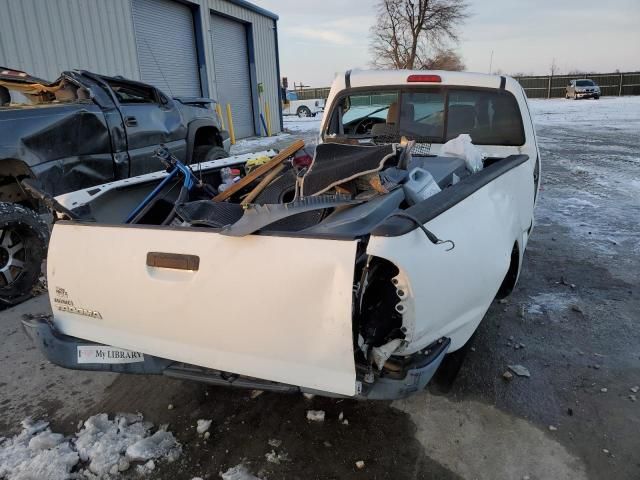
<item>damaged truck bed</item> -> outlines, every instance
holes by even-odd
[[[447,355],[464,347],[496,296],[507,296],[516,283],[532,222],[539,180],[539,155],[524,93],[517,83],[508,77],[442,72],[361,72],[349,72],[334,82],[320,132],[323,140],[311,160],[297,144],[280,153],[268,152],[201,163],[173,179],[176,162],[168,161],[166,170],[56,197],[65,218],[54,224],[47,263],[53,321],[27,320],[24,326],[48,359],[66,368],[164,375],[242,387],[380,399],[402,398],[424,388]]]

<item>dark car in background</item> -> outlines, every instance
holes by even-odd
[[[184,163],[193,163],[227,157],[230,145],[228,133],[221,128],[211,98],[171,97],[151,85],[118,77],[110,77],[80,70],[66,71],[54,82],[48,82],[17,70],[0,67],[0,301],[14,304],[27,296],[40,274],[40,268],[48,240],[48,226],[40,219],[41,203],[22,182],[27,178],[40,191],[52,196],[158,170],[163,166],[152,154],[162,143]]]
[[[590,98],[599,99],[601,94],[600,88],[593,80],[587,79],[577,79],[575,80],[571,80],[569,84],[566,88],[565,99],[570,99],[571,98],[575,100],[582,98]]]

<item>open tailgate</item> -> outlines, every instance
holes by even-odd
[[[53,227],[47,263],[51,300],[56,327],[67,335],[190,364],[345,395],[355,395],[355,371],[352,338],[352,291],[356,242],[267,236],[228,237],[206,229],[173,229],[166,227],[112,226],[59,222]]]

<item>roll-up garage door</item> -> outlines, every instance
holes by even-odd
[[[218,96],[217,100],[221,105],[231,104],[235,134],[239,138],[255,135],[248,53],[246,25],[218,15],[211,15],[211,39],[214,51],[216,89]]]
[[[132,9],[141,81],[154,85],[171,96],[201,96],[201,90],[198,69],[196,46],[192,10],[188,7],[173,0],[132,0]]]

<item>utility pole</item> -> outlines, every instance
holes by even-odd
[[[492,72],[492,64],[494,52],[495,51],[491,50],[490,60],[489,71],[488,73],[491,74]]]

